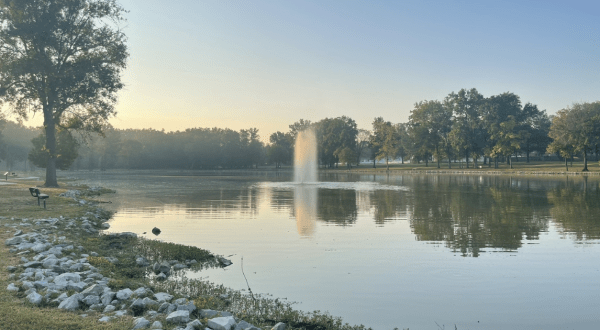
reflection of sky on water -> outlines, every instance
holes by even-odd
[[[105,180],[103,185],[119,190],[113,198],[118,212],[111,224],[111,231],[148,232],[157,225],[163,231],[158,239],[197,246],[231,258],[235,264],[225,269],[205,270],[195,275],[238,289],[247,288],[240,269],[240,258],[244,256],[244,269],[253,290],[302,302],[296,307],[307,310],[327,310],[351,323],[365,322],[376,329],[407,328],[431,328],[434,320],[441,324],[457,324],[458,329],[528,329],[595,328],[600,286],[598,263],[592,262],[600,257],[600,192],[598,178],[538,178],[495,176],[432,176],[336,175],[319,178],[327,183],[303,188],[281,181],[279,177],[212,178],[186,177],[157,179],[153,177],[116,177]],[[387,186],[400,187],[395,189],[379,189]]]

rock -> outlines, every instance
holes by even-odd
[[[23,234],[23,231],[21,230],[17,230],[13,236],[19,236]]]
[[[186,323],[190,321],[189,315],[189,311],[185,310],[180,310],[171,313],[167,316],[166,321],[168,323]]]
[[[138,297],[142,297],[148,295],[149,291],[145,288],[143,287],[141,287],[133,291],[133,295]]]
[[[190,330],[198,329],[202,329],[202,323],[197,319],[192,321],[188,323],[187,322],[186,329],[192,329]]]
[[[102,223],[100,227],[103,229],[108,229],[110,228],[110,224],[106,223]]]
[[[196,310],[196,307],[193,302],[190,302],[186,304],[178,304],[177,306],[177,310],[187,310],[191,313]]]
[[[112,305],[108,304],[110,305],[108,305],[104,308],[103,313],[107,313],[112,312],[116,310],[116,307]]]
[[[219,257],[218,260],[221,265],[225,267],[226,267],[232,264],[231,260],[229,260],[223,257]]]
[[[231,330],[236,324],[235,320],[232,316],[229,316],[225,317],[219,317],[211,319],[208,320],[208,327],[214,330]]]
[[[24,264],[23,267],[28,268],[38,268],[42,266],[42,263],[38,261],[32,261]]]
[[[54,282],[55,284],[65,283],[66,286],[66,282],[70,281],[75,283],[80,282],[81,278],[82,277],[78,274],[74,273],[64,273],[55,277]]]
[[[152,233],[157,236],[161,233],[161,230],[159,228],[155,227],[152,229]]]
[[[97,321],[102,322],[108,322],[113,318],[109,316],[105,316],[101,318]]]
[[[86,288],[87,284],[88,283],[82,282],[78,282],[76,283],[70,282],[66,285],[66,289],[69,290],[73,290],[77,292],[81,292],[82,291]]]
[[[104,306],[101,304],[92,304],[89,308],[89,309],[97,311],[99,311],[103,310]]]
[[[91,286],[82,291],[81,293],[86,297],[89,295],[95,295],[99,296],[103,294],[105,286],[97,284],[95,284]]]
[[[204,309],[200,310],[200,317],[203,318],[210,318],[218,315],[219,313],[219,312],[214,310],[208,309]]]
[[[140,317],[134,321],[134,325],[133,329],[141,329],[146,328],[150,325],[150,321],[146,320],[144,317]]]
[[[158,274],[158,273],[162,273],[167,274],[169,273],[171,269],[171,265],[168,262],[164,261],[163,262],[154,264],[153,267],[154,272]]]
[[[6,291],[18,292],[19,290],[19,289],[14,283],[10,283],[7,287]]]
[[[114,298],[116,294],[113,292],[106,292],[101,296],[101,300],[103,304],[103,305],[107,306],[110,305]]]
[[[144,267],[149,265],[149,263],[147,259],[143,257],[140,257],[136,259],[136,264],[139,266]]]
[[[154,296],[158,302],[169,302],[171,299],[172,301],[173,296],[167,293],[161,292],[154,294]]]
[[[285,330],[286,328],[286,324],[282,322],[280,322],[276,324],[271,330]]]
[[[89,306],[96,304],[99,304],[101,300],[100,301],[100,297],[96,295],[88,295],[81,301],[84,303]]]
[[[42,296],[36,292],[31,292],[33,293],[29,293],[26,297],[30,303],[37,305],[39,305],[42,301]]]
[[[175,270],[175,271],[187,268],[187,265],[181,264],[182,263],[178,263],[174,265],[173,266],[173,270]]]
[[[127,288],[125,289],[119,290],[116,295],[116,298],[119,300],[126,300],[130,298],[133,294],[133,292],[131,289]]]
[[[17,245],[23,242],[23,238],[19,236],[18,236],[6,240],[5,243],[6,246],[10,246]]]
[[[160,304],[156,301],[155,301],[148,297],[144,297],[146,298],[143,298],[143,303],[146,308],[154,307],[159,305]]]
[[[247,322],[242,320],[236,326],[234,330],[260,330],[260,329],[251,324]]]
[[[163,281],[167,279],[167,275],[166,274],[161,272],[161,273],[157,275],[155,279],[158,281]]]
[[[150,328],[153,329],[162,329],[163,327],[162,323],[160,321],[156,321],[153,323],[152,324]]]
[[[6,270],[9,272],[13,272],[17,270],[17,267],[15,266],[10,266],[6,267]]]
[[[77,310],[79,307],[79,302],[75,294],[71,296],[61,302],[58,307],[59,309],[63,309],[71,311]]]

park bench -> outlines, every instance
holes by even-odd
[[[32,186],[29,190],[32,196],[37,198],[38,202],[38,206],[40,206],[40,200],[43,200],[44,209],[46,209],[46,199],[50,198],[49,197],[49,195],[43,194],[39,192],[41,191],[37,188],[33,187]]]

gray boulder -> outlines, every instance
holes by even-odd
[[[127,288],[125,289],[119,290],[116,295],[116,298],[119,300],[126,300],[130,298],[133,294],[133,292],[131,289]]]
[[[77,295],[71,295],[73,296],[67,298],[60,303],[58,307],[60,309],[62,309],[72,311],[77,310],[79,307],[79,302],[76,296]]]
[[[161,292],[154,294],[154,296],[158,302],[169,302],[171,299],[172,301],[173,296],[167,293]]]
[[[141,329],[148,328],[150,325],[150,321],[149,321],[143,317],[140,317],[134,321],[134,325],[133,329]]]
[[[260,329],[251,324],[247,322],[242,320],[236,326],[234,330],[260,330]]]
[[[228,316],[226,317],[219,317],[211,319],[208,320],[208,327],[214,330],[230,330],[235,327],[236,323],[234,317],[232,316]]]
[[[188,323],[187,322],[186,329],[192,330],[195,330],[202,329],[202,323],[197,319],[192,321]]]
[[[144,297],[146,298],[143,298],[143,303],[146,308],[150,308],[152,307],[159,306],[159,303],[156,301],[155,301],[148,297]]]
[[[285,330],[286,328],[286,324],[282,322],[280,322],[276,324],[271,330]]]
[[[23,238],[19,236],[17,236],[6,240],[5,243],[6,246],[10,246],[17,245],[23,242]]]
[[[153,329],[163,329],[163,326],[161,322],[160,321],[156,321],[153,323],[152,324],[150,328]]]
[[[99,304],[101,301],[99,296],[95,295],[88,295],[81,301],[84,303],[89,306],[96,304]]]
[[[19,289],[14,283],[10,283],[7,287],[7,291],[18,292],[19,290]]]
[[[186,304],[178,304],[177,306],[177,310],[187,310],[191,313],[196,310],[196,307],[193,302],[190,302]]]
[[[166,321],[168,323],[186,323],[190,321],[189,315],[189,311],[185,310],[178,310],[180,311],[175,311],[171,313],[167,316]]]
[[[63,273],[55,277],[54,282],[55,284],[66,283],[67,281],[76,282],[74,283],[80,282],[81,278],[82,277],[78,274],[74,273]]]
[[[97,321],[102,322],[108,322],[114,317],[107,316],[105,316],[101,318]]]
[[[210,318],[218,315],[219,313],[219,312],[214,310],[208,309],[204,309],[200,310],[200,317],[203,318]]]
[[[102,295],[106,286],[98,284],[93,284],[95,285],[92,285],[81,292],[84,296],[85,297],[89,295],[95,295],[99,296]]]
[[[36,292],[32,292],[26,296],[26,298],[29,302],[33,304],[38,305],[42,302],[42,296]]]
[[[102,294],[101,298],[102,304],[106,306],[111,304],[116,294],[114,292],[110,292],[110,291]]]
[[[108,313],[112,312],[116,310],[116,307],[112,305],[108,304],[110,305],[108,305],[104,308],[103,313]]]

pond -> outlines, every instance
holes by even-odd
[[[85,183],[116,189],[117,194],[102,196],[116,212],[109,231],[132,231],[147,237],[200,247],[233,260],[233,265],[223,269],[209,269],[189,276],[201,277],[237,289],[247,289],[242,267],[252,291],[298,302],[296,308],[309,311],[326,310],[352,324],[361,324],[378,329],[408,328],[415,329],[485,329],[593,329],[600,323],[600,180],[593,177],[539,177],[459,175],[370,175],[320,173],[319,184],[297,185],[291,183],[291,172],[72,172],[67,175],[78,177]],[[150,232],[155,225],[163,231],[157,238]]]

